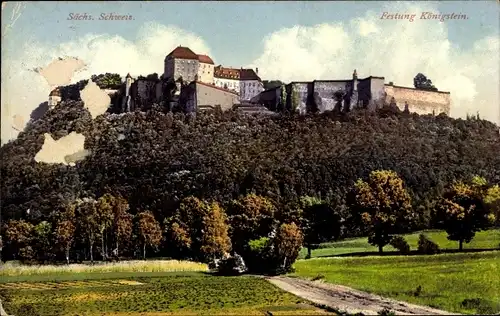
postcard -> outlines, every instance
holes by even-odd
[[[499,314],[500,263],[500,2],[490,1],[38,1],[2,2],[1,109],[0,315],[292,315]]]

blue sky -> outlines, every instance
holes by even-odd
[[[491,1],[395,2],[373,1],[313,1],[245,2],[239,1],[129,2],[2,2],[2,142],[17,135],[12,122],[26,120],[33,109],[46,99],[52,87],[41,75],[31,71],[37,67],[44,67],[57,57],[75,57],[85,62],[86,67],[73,75],[72,82],[88,78],[93,74],[115,72],[124,76],[129,72],[134,76],[163,72],[163,58],[178,45],[188,46],[198,54],[209,54],[217,65],[258,68],[260,77],[265,80],[279,79],[286,82],[320,79],[348,79],[355,68],[360,78],[380,75],[397,85],[412,86],[414,76],[421,71],[441,90],[450,92],[452,99],[451,116],[460,117],[479,112],[483,117],[500,124],[500,63],[499,2]],[[420,20],[421,13],[426,11],[441,14],[467,14],[468,20]],[[416,14],[416,20],[381,20],[383,12],[403,14]],[[98,21],[100,14],[132,15],[133,20],[117,21]],[[93,21],[67,20],[70,13],[90,14],[94,17]]]
[[[258,57],[263,48],[262,37],[279,29],[296,25],[309,26],[326,22],[347,22],[368,9],[381,14],[381,2],[365,1],[348,1],[344,2],[324,1],[267,1],[245,2],[234,1],[216,2],[187,1],[157,2],[143,1],[131,2],[28,2],[26,7],[8,35],[4,39],[9,51],[15,54],[21,44],[35,40],[56,44],[79,37],[89,33],[106,33],[119,35],[131,41],[135,36],[135,30],[146,22],[154,21],[166,25],[175,25],[185,30],[197,34],[207,42],[219,62],[234,65],[245,64]],[[438,11],[445,13],[466,13],[469,17],[468,22],[447,20],[449,39],[461,48],[471,46],[474,41],[485,34],[498,32],[498,1],[454,1],[434,2]],[[133,15],[134,21],[98,21],[97,17],[102,13]],[[85,13],[96,16],[95,21],[83,21],[67,20],[69,13]],[[13,5],[8,3],[2,13],[2,22],[11,14]],[[398,23],[401,21],[385,21],[389,23]]]

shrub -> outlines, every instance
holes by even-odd
[[[406,254],[410,252],[410,247],[407,241],[401,236],[394,236],[391,240],[389,244],[400,252],[404,254]]]
[[[418,248],[418,252],[424,254],[436,254],[440,252],[439,246],[435,243],[429,239],[423,234],[419,234]]]
[[[383,316],[391,316],[396,315],[395,312],[392,311],[386,308],[385,308],[378,312],[378,315]]]
[[[217,274],[222,275],[228,276],[235,275],[239,275],[247,271],[247,268],[243,259],[240,255],[236,254],[233,254],[235,255],[223,259],[218,263],[217,272]]]
[[[310,280],[314,281],[323,279],[326,277],[322,274],[318,274]]]

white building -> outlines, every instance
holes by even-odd
[[[222,88],[240,93],[240,69],[228,68],[223,67],[220,65],[215,67],[214,80],[215,86]]]
[[[240,71],[240,100],[244,101],[248,101],[261,92],[264,91],[264,87],[260,77],[258,75],[258,67],[255,71],[252,69],[243,69],[243,67]]]
[[[53,108],[54,107],[60,102],[61,102],[61,93],[59,89],[57,88],[55,88],[55,89],[51,91],[49,95],[48,102],[49,108]]]
[[[206,55],[198,55],[187,47],[179,46],[166,56],[164,63],[164,71],[163,78],[172,78],[176,81],[182,77],[183,81],[188,82],[194,81],[196,77],[200,81],[211,84],[213,83],[214,71],[214,64],[211,58]]]

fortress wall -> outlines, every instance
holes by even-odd
[[[408,102],[410,112],[414,112],[420,114],[432,114],[434,109],[436,115],[443,113],[449,115],[451,104],[451,98],[449,93],[445,92],[427,91],[388,85],[385,85],[386,98],[385,100],[387,104],[390,104],[391,98],[394,97],[398,107],[402,110],[404,110],[405,102]]]

